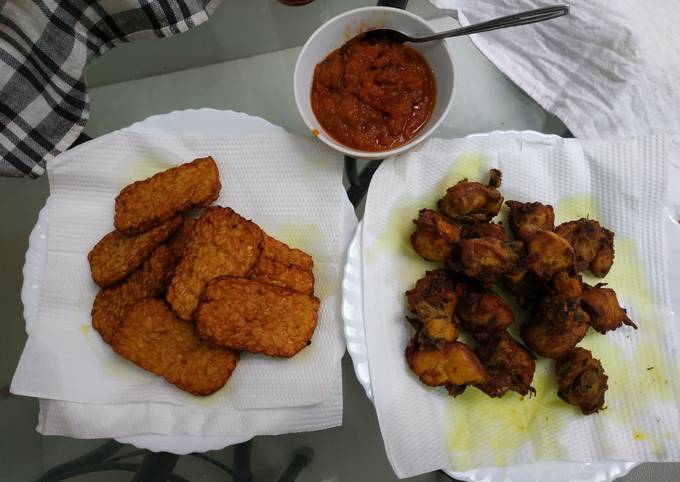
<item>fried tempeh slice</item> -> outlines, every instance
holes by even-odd
[[[156,227],[135,236],[126,236],[116,231],[111,232],[104,236],[93,248],[88,255],[93,280],[101,287],[109,286],[124,279],[140,266],[156,248],[174,233],[182,225],[182,216],[176,216]]]
[[[305,294],[314,294],[314,276],[311,270],[304,269],[299,266],[278,261],[264,256],[260,256],[250,276],[250,279],[278,286],[286,287]]]
[[[146,370],[162,377],[179,388],[195,395],[210,395],[222,387],[229,379],[239,359],[239,352],[215,346],[200,339],[191,325],[179,320],[166,303],[158,299],[147,299],[138,303],[130,310],[113,337],[112,347],[115,352]]]
[[[218,169],[212,157],[204,157],[164,171],[144,180],[132,183],[124,188],[116,198],[114,224],[117,230],[127,235],[142,232],[171,218],[179,213],[195,207],[205,207],[217,199],[221,188]]]
[[[195,326],[200,336],[218,345],[253,353],[263,353],[270,356],[291,357],[308,345],[316,327],[320,302],[318,298],[289,289],[242,278],[230,277],[221,277],[210,282],[201,296],[201,302],[195,314]]]
[[[157,296],[165,290],[176,265],[176,254],[166,245],[160,245],[144,263],[141,268],[136,271],[125,280],[119,284],[100,290],[94,301],[91,315],[93,328],[98,331],[104,341],[110,344],[114,334],[132,306],[143,299]]]
[[[312,270],[313,266],[313,260],[310,255],[299,249],[291,248],[286,244],[264,233],[264,237],[262,255],[280,262],[295,265],[308,270]]]
[[[166,243],[176,257],[178,262],[181,258],[185,248],[193,233],[197,220],[186,216],[183,220],[182,226],[170,237]]]
[[[263,236],[261,229],[254,223],[243,218],[229,208],[213,207],[206,209],[196,224],[192,235],[172,278],[166,299],[180,318],[189,321],[198,304],[199,297],[205,286],[212,279],[223,275],[244,276],[249,274],[260,256]]]

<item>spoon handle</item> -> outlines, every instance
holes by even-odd
[[[522,25],[549,20],[565,15],[569,12],[569,5],[559,5],[557,6],[545,7],[502,17],[464,27],[442,32],[430,36],[410,39],[408,41],[417,42],[421,42],[472,34],[484,32],[503,28]]]

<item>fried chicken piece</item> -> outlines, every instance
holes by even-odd
[[[531,310],[540,300],[545,294],[546,288],[546,284],[532,273],[528,271],[524,265],[524,260],[520,260],[512,271],[506,274],[503,279],[503,285],[517,300],[519,305],[523,308]]]
[[[534,321],[524,323],[520,329],[521,336],[529,348],[540,356],[557,359],[568,354],[585,335],[588,329],[588,316],[580,307],[580,298],[566,298],[560,295],[549,295],[542,299],[538,305],[533,316]]]
[[[114,224],[117,230],[128,235],[140,233],[194,207],[206,207],[218,198],[221,187],[217,165],[211,157],[205,157],[168,169],[144,180],[135,182],[125,187],[115,199],[115,209]]]
[[[176,269],[167,294],[167,300],[180,318],[189,321],[198,304],[199,297],[205,286],[212,279],[223,275],[244,276],[249,274],[257,261],[262,250],[263,234],[260,228],[252,222],[243,218],[229,208],[211,207],[205,210],[195,225],[193,234]]]
[[[104,341],[110,344],[114,334],[132,306],[143,299],[158,296],[165,290],[174,270],[177,258],[171,249],[166,245],[160,245],[144,263],[141,268],[136,271],[120,284],[101,289],[95,298],[91,314],[93,328],[98,331]]]
[[[489,335],[474,351],[487,369],[488,379],[484,382],[475,386],[492,397],[502,397],[508,390],[512,390],[524,396],[531,392],[536,393],[531,385],[535,369],[535,358],[524,346],[518,343],[506,330]]]
[[[486,222],[498,214],[504,198],[497,189],[500,185],[501,173],[493,168],[490,172],[490,185],[484,185],[478,182],[474,182],[463,179],[453,186],[447,189],[446,195],[437,202],[438,209],[455,221],[468,222]]]
[[[553,207],[549,205],[545,205],[539,202],[532,202],[524,203],[510,200],[505,203],[510,209],[510,216],[509,220],[510,228],[515,238],[524,241],[526,244],[532,236],[539,231],[554,231],[554,214]]]
[[[600,225],[597,221],[583,218],[576,221],[572,221],[564,223],[557,227],[555,233],[567,240],[574,250],[575,254],[575,269],[579,272],[584,271],[589,265],[595,257],[600,247],[600,240],[602,236],[602,229]]]
[[[313,260],[310,255],[299,249],[291,248],[286,244],[264,233],[264,238],[262,255],[280,262],[295,265],[307,270],[312,270],[313,266]]]
[[[210,395],[225,385],[234,370],[239,359],[239,352],[215,346],[200,339],[191,325],[181,321],[163,301],[158,299],[147,299],[138,303],[130,310],[113,337],[112,347],[115,352],[146,370],[162,377],[179,388],[195,395]]]
[[[261,255],[256,263],[250,276],[250,279],[288,288],[292,289],[301,293],[312,295],[314,292],[314,276],[311,270],[304,269],[299,266],[278,261]]]
[[[209,282],[201,296],[201,302],[195,314],[195,325],[200,337],[221,346],[254,353],[263,353],[270,356],[283,357],[291,357],[309,344],[317,323],[320,301],[316,297],[300,293],[290,289],[241,278],[227,276]]]
[[[452,258],[460,238],[460,230],[459,226],[453,223],[441,214],[429,209],[421,209],[418,215],[418,219],[413,221],[416,225],[415,231],[411,234],[410,241],[415,251],[422,257],[427,260],[437,262],[444,262]]]
[[[405,353],[408,364],[411,369],[426,386],[443,386],[448,390],[450,395],[455,396],[462,393],[466,384],[481,384],[487,380],[486,370],[473,351],[466,345],[460,342],[448,342],[435,345],[419,344],[417,335],[411,341],[407,347]]]
[[[523,246],[522,242],[512,241],[504,241],[494,238],[477,238],[473,239],[464,239],[460,240],[461,261],[465,274],[484,283],[492,283],[497,282],[507,273],[513,270],[519,259]]]
[[[564,299],[568,299],[579,298],[582,294],[581,280],[579,276],[572,275],[567,271],[560,271],[553,276],[548,290],[553,294],[558,295]]]
[[[508,236],[502,224],[490,223],[477,223],[475,224],[466,224],[461,227],[460,234],[460,239],[490,238],[494,238],[503,241],[508,241]]]
[[[607,382],[608,378],[603,369],[600,361],[594,358],[589,350],[577,347],[571,353],[557,361],[556,368],[558,383],[558,396],[568,403],[579,407],[584,415],[589,415],[603,409],[605,400],[605,393],[608,388]]]
[[[125,236],[117,231],[113,231],[104,236],[93,248],[88,254],[88,259],[93,280],[101,287],[109,286],[124,279],[139,267],[155,249],[176,231],[182,224],[182,216],[177,216],[164,223],[143,233],[133,236]]]
[[[559,271],[572,269],[574,265],[574,251],[568,241],[555,233],[548,231],[537,231],[530,239],[527,244],[527,248],[528,254],[526,260],[526,265],[529,270],[539,278],[545,281],[549,281],[555,273]]]
[[[625,309],[620,306],[615,291],[609,288],[603,288],[604,284],[598,284],[593,287],[583,283],[583,294],[581,300],[581,306],[585,312],[589,315],[590,325],[597,331],[603,334],[609,331],[615,330],[624,324],[637,329],[635,323],[628,317]]]
[[[455,283],[448,272],[443,269],[426,272],[426,276],[417,281],[415,287],[405,293],[410,310],[417,314],[417,319],[412,321],[420,330],[421,334],[433,343],[441,341],[449,342],[457,340],[458,334],[458,321],[455,316],[456,305],[458,300]]]
[[[503,331],[509,327],[514,321],[514,314],[504,299],[492,290],[487,288],[471,286],[473,285],[459,282],[458,286],[459,296],[456,308],[456,314],[464,327],[474,332],[481,332],[490,333]]]
[[[611,268],[614,260],[614,233],[611,231],[603,227],[598,251],[594,258],[591,261],[589,266],[590,270],[596,277],[601,278],[605,277]]]

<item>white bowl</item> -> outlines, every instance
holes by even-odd
[[[311,88],[315,66],[334,50],[340,47],[357,34],[375,28],[391,28],[412,35],[419,36],[435,33],[431,26],[423,19],[407,11],[388,7],[365,7],[346,12],[327,21],[312,34],[303,47],[298,57],[294,73],[294,93],[297,107],[304,121],[314,135],[331,147],[349,156],[366,159],[380,159],[392,156],[410,149],[424,140],[434,131],[445,118],[451,106],[453,95],[454,74],[451,53],[445,41],[441,40],[418,44],[410,43],[428,62],[433,72],[436,84],[436,93],[434,109],[430,118],[425,126],[412,140],[394,149],[383,151],[363,151],[350,148],[336,141],[325,132],[314,115],[311,105]]]

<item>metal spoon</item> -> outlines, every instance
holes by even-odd
[[[446,31],[422,37],[413,37],[392,29],[377,29],[368,31],[362,34],[363,39],[370,39],[387,38],[392,41],[400,43],[407,42],[415,42],[417,43],[477,33],[550,20],[568,14],[569,10],[569,5],[559,5],[557,6],[545,7],[507,16],[501,17],[469,26]]]

